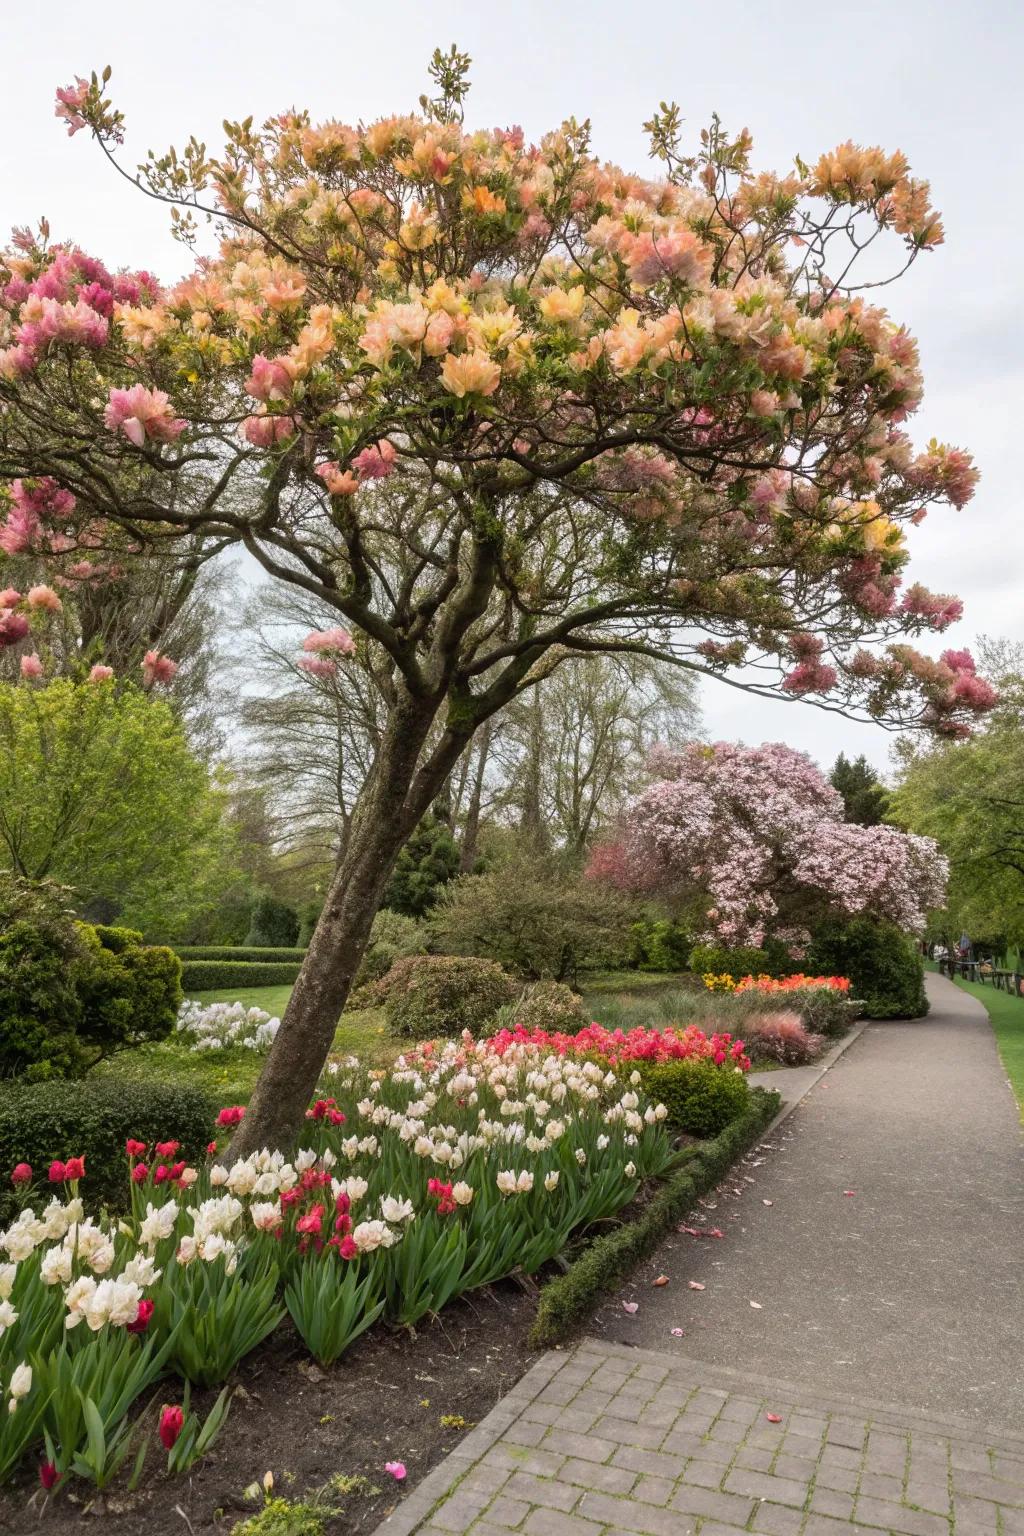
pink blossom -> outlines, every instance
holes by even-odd
[[[29,633],[29,623],[27,618],[21,614],[8,610],[0,612],[0,648],[9,646],[19,643]]]
[[[172,681],[178,670],[178,664],[155,649],[147,651],[142,662],[143,683],[146,688],[152,687],[156,684],[164,684]]]
[[[303,639],[303,651],[311,653],[327,653],[337,655],[349,655],[354,653],[355,645],[351,635],[345,628],[339,626],[323,631],[313,631]]]
[[[29,607],[35,610],[43,610],[53,612],[60,612],[63,605],[58,595],[49,585],[39,584],[30,588],[27,595],[27,600]]]
[[[257,354],[253,360],[251,372],[244,386],[248,395],[265,402],[285,402],[290,399],[293,387],[293,378],[285,364],[279,360],[272,360],[261,354]]]
[[[104,423],[112,430],[120,430],[137,447],[142,448],[147,438],[157,442],[169,442],[175,440],[187,426],[185,419],[175,418],[167,393],[138,384],[127,390],[114,388],[110,390],[109,402],[104,411]]]
[[[362,479],[379,479],[386,478],[392,474],[397,458],[397,451],[387,438],[363,449],[353,460],[353,467],[359,474]]]
[[[298,668],[310,675],[325,679],[336,677],[337,663],[325,656],[311,655],[303,655],[297,659],[296,664]]]
[[[43,663],[37,654],[33,652],[22,656],[20,660],[20,668],[21,676],[26,679],[40,678],[43,674]]]
[[[295,433],[296,427],[294,419],[287,415],[258,414],[246,418],[242,425],[243,434],[248,442],[254,447],[267,448]]]
[[[56,99],[55,116],[67,122],[69,137],[88,125],[80,110],[88,99],[89,83],[81,77],[76,77],[75,85],[56,89]]]
[[[351,495],[357,491],[359,483],[355,475],[348,471],[342,471],[337,460],[318,465],[315,472],[318,477],[322,479],[328,491],[333,495]]]
[[[404,1463],[400,1461],[389,1461],[384,1464],[384,1470],[392,1476],[397,1481],[401,1481],[405,1479],[407,1475],[407,1469]]]
[[[102,664],[96,664],[91,667],[88,678],[88,681],[92,683],[100,683],[111,680],[114,675],[114,670],[109,666]]]
[[[21,600],[21,595],[14,587],[9,587],[0,591],[0,610],[14,608]]]

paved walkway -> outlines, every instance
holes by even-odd
[[[936,976],[928,980],[934,1011],[918,1024],[870,1024],[764,1147],[755,1151],[689,1225],[719,1230],[721,1238],[677,1233],[596,1317],[592,1336],[571,1352],[550,1352],[380,1528],[390,1536],[521,1531],[531,1536],[734,1536],[741,1531],[776,1536],[1024,1536],[1024,1397],[1021,1313],[1024,1210],[1020,1124],[981,1004]]]

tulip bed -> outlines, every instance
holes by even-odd
[[[369,1070],[353,1060],[335,1067],[309,1114],[301,1149],[291,1156],[268,1150],[232,1164],[220,1163],[215,1139],[201,1168],[176,1160],[177,1144],[127,1142],[125,1160],[132,1215],[123,1221],[87,1213],[88,1171],[75,1156],[48,1169],[52,1198],[42,1204],[35,1175],[25,1164],[13,1171],[23,1208],[0,1237],[0,1482],[34,1457],[45,1489],[82,1479],[101,1489],[122,1472],[137,1482],[146,1446],[131,1422],[132,1405],[163,1375],[180,1378],[158,1426],[170,1473],[186,1471],[212,1444],[228,1412],[224,1393],[202,1423],[188,1406],[189,1390],[217,1386],[286,1319],[290,1319],[315,1361],[330,1365],[378,1318],[411,1326],[459,1295],[515,1272],[533,1273],[562,1249],[574,1230],[608,1217],[632,1199],[641,1179],[664,1172],[672,1159],[663,1106],[645,1102],[628,1072],[522,1041],[495,1045],[466,1038],[437,1049],[425,1045],[384,1070]],[[222,1110],[219,1127],[227,1133],[245,1111]]]

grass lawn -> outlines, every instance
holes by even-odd
[[[979,999],[987,1010],[1003,1064],[1024,1118],[1024,999],[999,990],[992,986],[957,979],[955,985]]]

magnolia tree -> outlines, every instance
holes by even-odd
[[[905,834],[885,825],[868,827],[844,821],[844,801],[807,755],[776,743],[756,748],[720,743],[691,745],[678,753],[658,751],[654,761],[662,776],[633,802],[624,819],[619,838],[595,848],[588,873],[624,888],[698,900],[706,913],[709,937],[728,945],[760,945],[770,936],[798,948],[810,937],[808,925],[828,917],[868,914],[890,920],[906,931],[923,931],[926,913],[944,900],[948,865],[930,838]]]
[[[287,1138],[301,1120],[397,853],[480,726],[572,654],[631,651],[879,719],[958,733],[989,698],[965,656],[928,661],[907,640],[958,617],[958,601],[905,582],[905,528],[935,503],[964,504],[977,478],[968,455],[935,443],[916,453],[904,428],[923,390],[914,340],[858,287],[857,258],[865,246],[891,245],[893,277],[943,237],[939,220],[903,156],[848,145],[781,176],[751,170],[749,135],[730,137],[716,120],[685,155],[676,108],[663,108],[648,124],[658,176],[633,175],[594,158],[587,125],[569,121],[531,145],[520,129],[471,131],[462,124],[468,61],[453,50],[431,66],[438,93],[419,112],[353,126],[296,113],[226,125],[226,149],[216,158],[195,140],[121,174],[167,205],[186,245],[209,220],[220,243],[171,288],[21,229],[0,273],[0,481],[6,482],[3,546],[47,554],[65,581],[101,580],[106,564],[185,533],[244,548],[272,576],[325,602],[337,619],[306,640],[306,666],[326,689],[355,648],[372,644],[388,657],[383,733],[320,922],[238,1139],[242,1149]],[[116,171],[124,119],[106,97],[108,71],[57,93],[68,132],[88,131]],[[21,645],[46,611],[6,591],[0,634]]]

